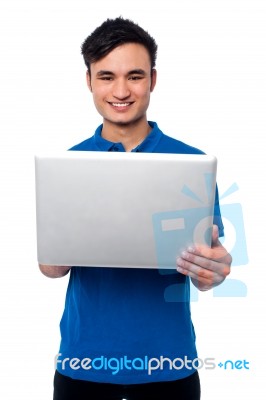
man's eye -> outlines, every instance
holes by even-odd
[[[109,78],[108,76],[99,78],[100,80],[109,81],[110,81],[114,78],[110,77]]]
[[[138,76],[132,75],[134,76],[129,77],[129,80],[133,80],[133,81],[142,79],[142,76]]]

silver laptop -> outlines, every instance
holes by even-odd
[[[75,266],[89,266],[168,269],[176,268],[176,259],[182,250],[193,243],[206,243],[210,246],[216,181],[216,157],[204,155],[192,155],[75,151],[66,151],[59,154],[35,155],[37,234],[37,255],[39,264]]]

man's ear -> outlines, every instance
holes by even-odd
[[[91,77],[90,73],[88,70],[86,73],[86,77],[87,85],[90,91],[92,92]]]
[[[150,89],[151,93],[153,91],[156,84],[157,78],[157,71],[154,67],[151,72],[151,84]]]

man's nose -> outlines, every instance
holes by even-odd
[[[114,97],[121,100],[125,99],[129,97],[131,93],[128,86],[128,81],[123,79],[116,80],[113,87],[113,93],[112,93]]]

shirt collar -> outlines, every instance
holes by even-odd
[[[131,151],[133,152],[153,152],[153,151],[160,139],[163,133],[158,127],[157,123],[152,121],[148,121],[148,122],[152,129],[151,131],[141,144],[139,144],[136,148]],[[101,124],[96,130],[94,136],[94,140],[96,145],[100,151],[113,151],[114,149],[117,151],[125,151],[121,143],[115,143],[104,139],[101,135],[103,124]]]

